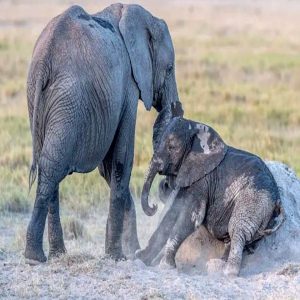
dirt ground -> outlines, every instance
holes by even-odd
[[[25,231],[29,217],[22,214],[12,214],[1,216],[0,239],[0,245],[5,245],[0,250],[0,294],[2,298],[44,298],[67,299],[71,298],[94,299],[275,299],[299,299],[300,291],[300,182],[293,171],[283,164],[270,162],[269,166],[279,186],[282,200],[286,213],[286,220],[282,226],[277,232],[261,241],[253,254],[244,254],[244,258],[240,278],[227,278],[222,275],[222,270],[215,268],[214,272],[208,271],[217,258],[221,257],[223,244],[212,239],[203,228],[191,236],[182,246],[177,256],[178,270],[162,270],[158,267],[146,267],[140,260],[115,262],[105,257],[104,252],[104,233],[106,214],[106,208],[85,219],[71,217],[63,222],[64,231],[68,254],[58,259],[34,267],[25,264],[22,253],[24,246]],[[140,239],[144,247],[157,224],[159,216],[152,218],[146,217],[138,210],[138,226]]]

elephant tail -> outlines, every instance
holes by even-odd
[[[39,134],[40,135],[39,131],[38,114],[40,110],[39,105],[40,107],[40,103],[41,93],[43,88],[43,84],[42,80],[38,79],[36,83],[33,111],[32,124],[32,143],[33,147],[32,158],[32,162],[29,175],[29,193],[36,178],[37,170],[37,163],[39,158],[40,152],[40,148],[38,138]]]
[[[263,231],[263,235],[269,235],[278,230],[285,220],[286,216],[285,217],[285,212],[281,201],[278,201],[275,208],[273,216],[275,215],[275,219],[274,216],[269,224],[272,223],[272,224],[271,228],[268,228]]]

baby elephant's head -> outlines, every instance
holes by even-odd
[[[227,150],[227,147],[217,132],[210,127],[204,124],[194,122],[180,117],[176,117],[171,119],[170,123],[166,127],[154,152],[145,181],[142,194],[142,205],[144,212],[148,215],[153,215],[156,211],[156,207],[150,207],[148,203],[148,197],[153,180],[156,174],[165,175],[169,178],[174,178],[173,187],[178,188],[187,187],[205,176],[218,166],[223,159]]]

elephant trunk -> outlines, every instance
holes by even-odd
[[[145,214],[149,216],[153,216],[156,213],[157,209],[157,205],[150,206],[148,202],[148,199],[152,183],[155,177],[158,172],[159,167],[157,162],[154,157],[153,157],[150,163],[150,164],[145,180],[142,192],[141,201],[142,207]]]
[[[182,108],[181,102],[177,101],[175,101],[165,106],[160,112],[154,124],[153,131],[153,147],[154,153],[155,153],[159,144],[164,131],[166,127],[170,122],[173,117],[183,117],[184,112]]]
[[[156,150],[160,141],[162,135],[166,126],[170,121],[172,117],[171,108],[169,105],[165,107],[164,107],[158,115],[154,124],[153,129],[153,139],[152,137],[153,142],[153,146],[154,154]]]

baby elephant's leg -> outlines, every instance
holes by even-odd
[[[228,275],[236,276],[239,274],[242,258],[242,256],[245,245],[250,243],[257,238],[258,230],[264,230],[268,223],[272,214],[274,208],[274,204],[271,198],[271,194],[265,191],[262,191],[254,193],[252,189],[245,189],[238,200],[236,198],[236,205],[233,212],[228,226],[228,230],[231,241],[229,255],[224,273]]]
[[[244,250],[245,242],[245,237],[242,231],[235,231],[231,237],[231,242],[229,246],[228,244],[229,253],[226,265],[224,272],[225,275],[232,276],[237,276],[239,273],[242,260],[243,248]]]
[[[176,268],[175,258],[177,251],[182,243],[194,230],[194,225],[191,221],[189,222],[184,222],[185,224],[184,225],[182,221],[178,220],[166,244],[163,256],[160,262],[160,267],[165,268]]]
[[[176,268],[175,258],[177,251],[182,243],[195,229],[195,222],[199,223],[201,224],[205,215],[197,210],[197,216],[201,215],[203,216],[201,220],[198,218],[195,219],[195,209],[192,209],[192,207],[187,207],[179,216],[168,240],[165,247],[164,254],[162,258],[160,263],[160,267],[165,268]]]
[[[229,223],[229,227],[228,227],[230,239],[230,247],[229,254],[224,272],[227,275],[233,276],[237,276],[239,273],[242,260],[242,256],[245,245],[251,242],[257,231],[259,227],[262,222],[262,215],[260,211],[264,209],[257,204],[256,211],[254,206],[247,209],[246,211],[244,207],[238,207],[233,214]]]

